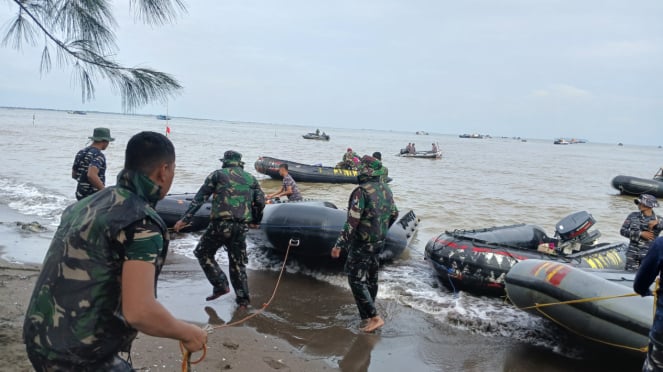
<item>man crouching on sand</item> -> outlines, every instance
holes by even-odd
[[[367,322],[361,330],[365,332],[371,332],[383,326],[385,321],[378,314],[374,303],[378,292],[378,282],[379,254],[384,244],[389,227],[395,222],[398,215],[398,210],[394,203],[392,192],[387,183],[380,182],[383,171],[381,162],[373,157],[366,155],[361,159],[359,170],[359,186],[354,189],[350,196],[346,223],[331,252],[332,258],[339,258],[342,250],[346,250],[348,255],[345,265],[345,272],[362,320]]]

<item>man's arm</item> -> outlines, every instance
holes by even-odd
[[[101,180],[99,176],[99,168],[93,165],[89,165],[88,168],[87,173],[87,177],[88,183],[94,187],[96,189],[100,190],[104,189],[105,185],[104,184]]]
[[[622,225],[620,229],[620,234],[628,239],[637,241],[640,235],[640,231],[639,224],[633,224],[633,214],[629,214]]]
[[[362,189],[358,187],[352,192],[349,201],[349,206],[347,215],[347,219],[344,225],[341,233],[332,249],[332,257],[336,258],[340,256],[340,250],[347,249],[350,243],[358,225],[364,208],[364,201]]]
[[[213,192],[217,181],[216,176],[217,172],[215,171],[208,175],[203,184],[199,189],[188,208],[179,220],[175,224],[173,227],[176,232],[188,225],[194,215],[209,198]]]
[[[661,256],[663,249],[663,238],[657,238],[653,243],[642,261],[640,266],[636,274],[633,286],[635,292],[643,296],[651,295],[651,292],[649,288],[659,274],[661,269]]]
[[[154,292],[155,284],[155,266],[151,262],[136,260],[128,260],[123,263],[121,283],[122,289],[122,312],[127,322],[137,330],[152,336],[180,340],[188,351],[194,352],[202,349],[207,340],[207,333],[198,326],[178,320],[156,300]]]

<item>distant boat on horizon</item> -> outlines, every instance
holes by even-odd
[[[84,115],[88,114],[84,111],[68,111],[69,114]]]
[[[467,138],[480,139],[484,138],[484,135],[479,134],[475,133],[471,134],[463,134],[459,135],[459,138]]]
[[[171,118],[170,116],[166,115],[158,115],[155,117],[159,120],[170,120]]]
[[[562,145],[573,144],[586,143],[587,141],[586,139],[566,138],[556,138],[553,143]]]

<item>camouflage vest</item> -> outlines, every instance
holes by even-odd
[[[127,351],[137,333],[124,319],[121,310],[121,269],[125,259],[124,244],[115,239],[121,231],[133,223],[147,217],[158,225],[164,238],[164,243],[155,261],[157,277],[167,254],[168,240],[167,227],[153,208],[161,190],[145,176],[123,170],[118,176],[118,185],[106,188],[90,197],[68,207],[63,213],[61,221],[44,260],[42,270],[34,289],[24,323],[23,335],[28,348],[46,359],[83,365],[90,364],[110,357],[121,351]]]
[[[262,213],[265,203],[264,195],[255,177],[243,170],[241,166],[224,166],[224,168],[216,170],[208,176],[194,198],[183,218],[184,222],[189,222],[195,213],[211,195],[213,196],[210,220],[230,220],[248,223],[259,223],[262,217]]]
[[[362,190],[364,201],[364,208],[355,235],[355,242],[360,243],[373,243],[385,240],[388,231],[391,214],[391,210],[393,203],[393,196],[391,190],[385,183],[374,180],[361,184],[358,188]]]

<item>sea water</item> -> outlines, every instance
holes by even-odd
[[[163,121],[150,116],[93,113],[73,115],[63,111],[4,108],[0,112],[0,205],[7,206],[29,220],[37,220],[53,232],[65,207],[74,202],[75,181],[70,176],[73,159],[77,151],[87,145],[95,127],[109,127],[114,140],[105,152],[107,160],[106,183],[112,185],[123,165],[125,145],[132,135],[140,131],[149,130],[165,133],[167,125],[177,153],[176,174],[171,193],[195,192],[208,174],[222,165],[219,160],[226,150],[233,149],[243,154],[245,169],[257,177],[266,193],[278,190],[280,183],[256,172],[252,163],[262,155],[303,163],[333,165],[340,161],[348,146],[361,155],[381,151],[384,165],[388,167],[396,204],[401,211],[414,210],[421,222],[409,249],[401,258],[381,269],[379,298],[411,308],[434,324],[449,325],[460,332],[513,339],[567,356],[572,356],[578,351],[560,344],[560,335],[539,319],[517,310],[501,299],[480,297],[445,289],[422,257],[427,241],[447,230],[480,228],[521,223],[538,224],[552,236],[556,222],[573,212],[585,210],[592,214],[601,233],[601,242],[627,241],[618,232],[626,215],[636,209],[632,197],[621,196],[610,184],[612,177],[621,174],[650,179],[661,164],[662,149],[655,147],[591,142],[566,146],[554,145],[552,138],[521,140],[516,132],[507,138],[464,139],[444,132],[444,123],[440,123],[440,133],[418,135],[413,131],[388,131],[318,127],[332,137],[328,142],[302,139],[302,135],[315,130],[317,126],[304,127],[279,123],[255,123],[179,118]],[[353,185],[298,183],[304,198],[329,200],[344,210]],[[319,271],[291,261],[287,270],[347,290],[347,282],[342,274]],[[432,143],[438,143],[444,155],[441,160],[402,158],[396,155],[408,142],[414,142],[418,150],[430,149]],[[200,233],[179,236],[171,245],[174,254],[193,260],[192,252]],[[250,268],[255,271],[278,270],[279,264],[259,249],[250,249]],[[40,262],[48,245],[28,256],[16,251],[11,243],[0,241],[4,247],[3,259]],[[226,254],[218,254],[222,268],[227,264]]]

